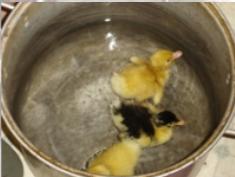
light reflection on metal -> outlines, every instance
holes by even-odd
[[[108,32],[105,37],[107,41],[109,44],[108,45],[110,51],[111,49],[111,51],[115,49],[117,47],[116,38],[114,34],[110,32]]]
[[[111,22],[111,18],[105,18],[104,21],[107,22]]]

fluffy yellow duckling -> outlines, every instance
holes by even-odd
[[[89,163],[87,171],[94,174],[102,175],[123,176],[129,176],[134,175],[135,166],[136,166],[140,155],[142,150],[139,144],[134,140],[129,139],[125,139],[115,144],[109,148],[102,152]]]
[[[173,52],[169,50],[165,50],[161,49],[163,50],[159,50],[151,56],[149,60],[141,59],[137,57],[132,57],[131,60],[132,63],[127,66],[120,71],[120,73],[114,73],[111,79],[112,88],[117,94],[123,98],[128,99],[134,99],[137,101],[143,101],[147,99],[152,98],[155,104],[157,104],[160,102],[163,95],[164,87],[169,77],[169,69],[173,61],[178,58],[182,57],[182,52],[180,51]]]

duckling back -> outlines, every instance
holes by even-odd
[[[128,99],[135,99],[138,101],[142,101],[154,95],[157,85],[155,81],[155,77],[154,74],[149,68],[146,64],[138,65],[131,64],[125,68],[119,73],[115,73],[112,78],[111,80],[112,86],[114,90],[117,94],[123,98]]]

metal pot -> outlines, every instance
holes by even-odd
[[[184,128],[175,130],[174,138],[164,146],[146,150],[141,158],[136,170],[137,176],[165,176],[172,177],[195,176],[206,154],[220,138],[233,115],[234,99],[234,66],[235,48],[231,32],[224,18],[215,6],[209,3],[80,3],[20,3],[5,24],[2,35],[3,56],[2,61],[2,113],[5,133],[22,152],[36,177],[95,176],[78,169],[82,169],[89,158],[94,154],[116,141],[117,132],[113,126],[109,113],[109,105],[118,97],[112,93],[109,83],[110,75],[127,63],[130,56],[148,56],[158,48],[181,49],[184,53],[184,59],[178,62],[172,69],[171,77],[167,86],[162,105],[176,112],[186,118],[187,124]]]

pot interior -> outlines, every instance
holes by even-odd
[[[187,125],[175,129],[173,137],[168,143],[154,148],[149,148],[144,151],[136,169],[136,174],[143,174],[163,169],[172,165],[184,159],[197,150],[213,132],[219,124],[227,106],[231,90],[230,75],[230,58],[227,44],[221,31],[213,19],[199,3],[178,4],[173,2],[168,5],[160,3],[35,3],[30,6],[20,17],[8,39],[3,59],[3,88],[7,103],[17,124],[26,137],[38,148],[43,152],[57,160],[71,167],[78,169],[83,169],[88,159],[98,152],[104,149],[117,141],[117,131],[111,121],[110,106],[117,97],[113,92],[109,82],[113,72],[118,70],[128,63],[131,56],[147,57],[160,48],[169,48],[173,50],[180,50],[184,52],[183,58],[175,63],[171,69],[171,76],[166,88],[163,100],[161,104],[165,109],[171,110],[185,119]]]

